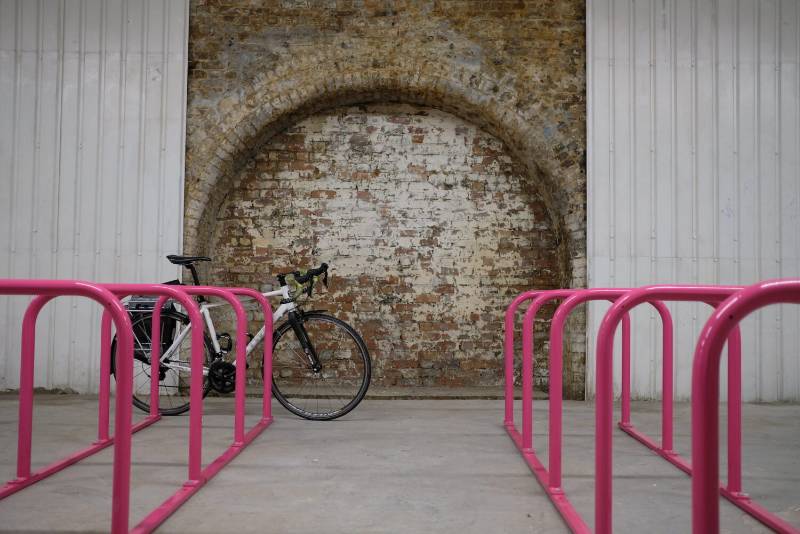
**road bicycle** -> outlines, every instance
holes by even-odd
[[[371,361],[366,344],[354,328],[323,310],[304,311],[297,301],[302,296],[311,297],[315,283],[320,279],[327,287],[328,267],[324,262],[319,268],[278,274],[279,289],[263,293],[265,297],[281,297],[280,306],[274,311],[272,392],[276,399],[289,411],[303,418],[314,420],[330,420],[343,416],[356,407],[366,394],[371,378]],[[160,414],[177,415],[189,410],[190,348],[190,325],[188,316],[171,301],[161,311],[161,353],[158,373]],[[210,310],[226,303],[212,303],[201,297],[196,297],[206,328],[204,334],[204,398],[212,390],[225,394],[233,392],[235,387],[235,361],[229,361],[227,354],[233,349],[233,340],[228,333],[217,333]],[[150,297],[132,297],[125,303],[131,316],[134,335],[134,384],[133,405],[149,413],[151,335],[152,313],[157,299]],[[212,260],[208,257],[171,255],[166,258],[172,263],[190,269],[194,285],[200,285],[195,263]],[[255,335],[248,334],[247,356],[254,352],[260,360],[263,380],[263,342],[266,330],[263,326]],[[115,368],[116,335],[111,346],[112,374]]]

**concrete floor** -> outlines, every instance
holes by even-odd
[[[276,421],[255,442],[165,523],[160,532],[425,533],[483,533],[566,532],[565,527],[502,427],[502,400],[367,400],[346,418],[330,423],[309,422],[293,417],[275,403]],[[81,532],[106,530],[110,514],[110,448],[0,502],[0,532]],[[619,532],[689,533],[690,479],[619,431],[615,438],[615,529]],[[745,410],[745,488],[755,499],[800,526],[800,405],[746,405]],[[175,490],[185,476],[187,417],[169,418],[134,436],[132,521],[136,521]],[[33,463],[41,465],[90,441],[95,435],[96,401],[87,397],[38,395]],[[565,488],[578,509],[592,523],[593,497],[593,404],[573,402],[565,406]],[[204,459],[209,460],[224,449],[232,433],[231,399],[208,399]],[[13,477],[16,443],[16,397],[0,395],[0,479]],[[727,532],[748,533],[766,530],[723,500],[723,524]],[[658,404],[635,403],[634,420],[641,429],[658,433]],[[689,405],[677,405],[676,438],[679,451],[688,451]],[[536,401],[536,440],[546,443],[546,401]],[[258,399],[249,400],[249,412],[257,413]]]

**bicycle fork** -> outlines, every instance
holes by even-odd
[[[318,373],[322,370],[322,366],[318,357],[315,349],[309,338],[303,323],[301,314],[293,310],[288,313],[288,321],[300,344],[313,372]]]

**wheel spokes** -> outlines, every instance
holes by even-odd
[[[159,381],[159,404],[161,412],[180,413],[189,407],[189,381],[190,373],[183,369],[168,366],[169,362],[174,362],[180,365],[190,362],[191,342],[188,336],[182,340],[181,346],[175,347],[171,358],[164,361],[168,365],[159,365],[155,375]],[[140,368],[134,375],[134,400],[138,407],[144,410],[149,410],[151,382],[153,378],[151,370],[152,340],[150,335],[151,329],[151,316],[141,316],[134,320],[135,344],[135,350],[139,355],[138,359]],[[182,325],[180,318],[169,317],[166,313],[162,318],[160,344],[162,345],[161,358],[170,347],[172,342],[164,339],[169,335],[169,320]],[[171,336],[174,340],[180,335],[181,327],[172,330]],[[208,356],[208,351],[204,345],[203,349],[207,362]]]

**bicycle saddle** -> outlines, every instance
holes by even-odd
[[[211,258],[203,256],[193,256],[173,255],[169,255],[165,257],[173,264],[178,265],[189,265],[198,262],[211,261]]]

